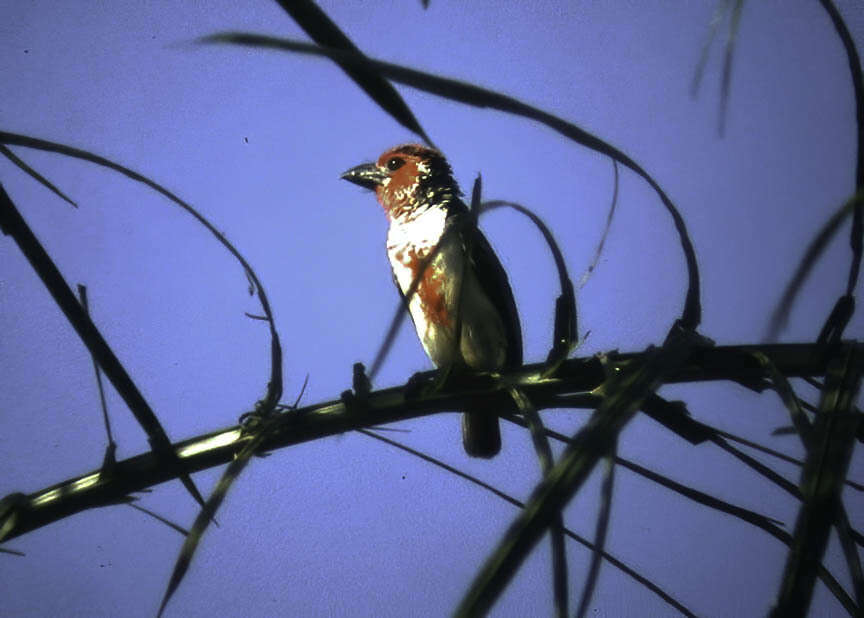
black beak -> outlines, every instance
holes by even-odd
[[[374,190],[378,186],[382,184],[388,177],[387,173],[379,168],[373,163],[369,163],[356,166],[344,172],[341,176],[341,178],[365,188]]]

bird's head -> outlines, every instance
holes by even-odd
[[[459,187],[452,176],[452,170],[441,153],[431,148],[416,144],[406,144],[389,149],[380,156],[376,162],[359,165],[344,172],[342,178],[365,188],[374,190],[379,201],[390,219],[408,217],[417,214],[432,206],[443,207],[460,195]]]

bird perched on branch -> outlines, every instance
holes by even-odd
[[[470,220],[471,214],[460,198],[461,193],[446,159],[436,150],[418,144],[407,144],[385,151],[376,162],[356,166],[342,174],[343,179],[374,191],[388,218],[387,253],[396,285],[407,305],[419,338],[428,357],[440,369],[458,371],[462,368],[491,372],[519,366],[522,362],[521,330],[515,303],[506,273],[487,240]],[[499,452],[501,443],[499,421],[493,410],[479,409],[465,412],[462,423],[463,445],[470,456],[490,458]]]

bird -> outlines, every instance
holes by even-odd
[[[522,340],[520,323],[512,289],[502,264],[482,232],[470,222],[471,212],[463,201],[450,165],[439,150],[412,143],[393,147],[383,153],[375,162],[358,165],[344,172],[341,178],[374,192],[389,222],[386,240],[387,255],[397,289],[406,304],[424,351],[436,368],[451,372],[463,371],[498,372],[522,365]],[[499,418],[494,412],[481,406],[469,408],[462,416],[463,448],[470,457],[493,458],[501,449]],[[447,233],[440,249],[434,250]]]

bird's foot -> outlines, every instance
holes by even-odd
[[[405,385],[404,391],[406,399],[414,399],[422,397],[427,393],[434,381],[437,372],[434,373],[428,372],[418,372],[410,376]]]
[[[405,387],[405,395],[406,399],[413,399],[425,397],[436,393],[444,389],[449,385],[452,374],[452,365],[433,372],[427,371],[414,373],[407,381]]]
[[[419,372],[410,377],[405,388],[405,395],[408,399],[433,395],[442,391],[453,390],[461,390],[466,388],[475,387],[485,379],[495,380],[501,377],[496,373],[476,372],[461,366],[450,365],[441,368],[435,372]]]

